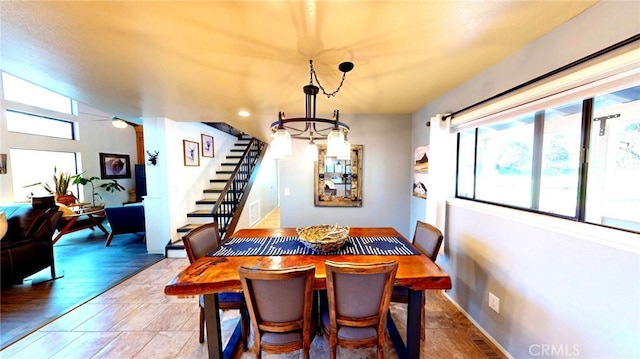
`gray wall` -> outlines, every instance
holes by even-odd
[[[352,144],[363,145],[363,194],[362,207],[315,207],[313,187],[314,163],[303,159],[305,141],[293,140],[293,155],[279,160],[279,167],[281,215],[281,227],[296,227],[324,223],[355,226],[395,227],[402,235],[409,236],[409,203],[412,191],[411,184],[412,163],[411,134],[411,117],[407,115],[368,115],[348,116],[340,116],[351,128],[349,139]],[[284,195],[286,187],[291,191],[289,196]]]
[[[451,167],[438,164],[455,162],[455,151],[450,151],[451,137],[444,125],[431,127],[431,151],[442,155],[430,169],[430,180],[435,177],[448,180],[436,181],[428,190],[445,194],[445,202],[427,206],[427,216],[446,216],[444,252],[437,261],[452,276],[453,288],[446,294],[501,346],[514,357],[640,358],[640,235],[543,216],[451,199],[453,192]],[[583,13],[435,101],[428,104],[413,115],[414,128],[419,128],[432,115],[455,111],[611,45],[640,33],[640,2],[600,2]],[[493,312],[487,305],[489,291],[501,298],[500,314]],[[411,205],[412,217],[424,210],[421,204]],[[446,212],[441,214],[428,213],[430,209]],[[442,148],[434,148],[434,141]]]

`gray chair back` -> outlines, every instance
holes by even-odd
[[[329,335],[330,359],[336,358],[338,345],[349,348],[377,347],[377,357],[381,359],[384,355],[385,327],[390,298],[398,266],[396,261],[372,264],[342,263],[326,260],[325,264],[328,302],[328,309],[322,313],[322,321],[323,331]]]
[[[413,240],[414,245],[434,262],[435,262],[443,240],[443,234],[439,229],[425,222],[417,221],[416,227]]]
[[[220,237],[217,223],[206,223],[192,230],[182,238],[185,246],[185,250],[189,259],[190,263],[192,263],[218,247],[220,243]]]
[[[272,353],[282,353],[302,349],[305,359],[309,357],[310,344],[315,330],[312,319],[313,306],[313,284],[316,268],[312,265],[280,269],[261,269],[242,267],[238,270],[253,327],[258,356],[259,358],[262,350]]]

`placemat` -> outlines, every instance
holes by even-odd
[[[215,250],[209,253],[208,256],[270,256],[293,255],[334,255],[338,254],[351,255],[415,255],[420,253],[405,243],[405,241],[397,237],[350,237],[341,249],[330,253],[317,252],[304,246],[297,236],[283,236],[285,237],[232,238],[225,241]]]

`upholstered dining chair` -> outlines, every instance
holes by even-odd
[[[337,346],[348,348],[377,347],[377,358],[382,359],[385,340],[385,327],[390,298],[398,266],[395,261],[372,264],[340,263],[328,260],[325,263],[328,302],[326,307],[323,303],[323,311],[321,316],[323,332],[329,335],[330,359],[335,359],[337,354]]]
[[[315,275],[315,267],[311,265],[278,269],[258,269],[243,267],[239,267],[239,273],[246,301],[248,306],[254,334],[254,347],[257,352],[257,358],[261,358],[262,351],[277,354],[302,350],[303,358],[308,359],[311,343],[317,329],[316,314],[314,300],[313,282]]]
[[[214,222],[201,225],[188,232],[183,238],[185,248],[190,264],[218,247],[221,241],[217,223]],[[242,293],[230,292],[218,293],[218,298],[219,308],[223,310],[229,310],[236,309],[240,311],[241,329],[241,338],[244,351],[247,349],[247,340],[249,329],[249,318],[248,309]],[[199,300],[200,312],[199,335],[199,342],[203,344],[204,340],[205,319],[204,312],[204,298],[201,294]]]
[[[425,255],[435,262],[439,251],[443,241],[443,234],[437,227],[421,221],[417,221],[413,239],[414,245]],[[390,302],[401,303],[408,303],[409,295],[409,291],[407,287],[394,286]],[[423,301],[421,305],[421,321],[422,325],[425,325],[425,300],[423,295]],[[425,332],[424,328],[421,332],[421,340],[424,341],[425,337]]]

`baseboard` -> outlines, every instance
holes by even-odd
[[[509,354],[504,347],[503,347],[487,332],[461,307],[450,297],[448,295],[445,290],[443,291],[444,297],[448,300],[468,319],[483,335],[487,337],[496,348],[504,355],[509,359],[514,359],[514,357]]]

